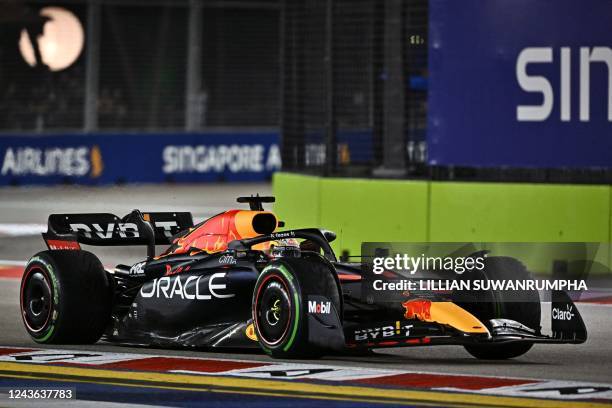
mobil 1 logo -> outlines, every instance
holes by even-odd
[[[331,300],[323,296],[310,295],[306,300],[305,310],[308,316],[322,323],[329,325],[335,325],[339,323],[338,313]]]

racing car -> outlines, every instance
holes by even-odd
[[[401,301],[378,302],[366,295],[369,282],[363,271],[368,259],[359,263],[339,261],[330,244],[336,238],[333,232],[317,228],[287,229],[273,212],[264,210],[263,204],[274,202],[274,197],[238,197],[238,202],[250,205],[248,209],[230,209],[195,225],[189,212],[150,212],[135,210],[121,218],[108,213],[49,215],[47,232],[42,234],[49,250],[37,253],[27,263],[20,286],[20,309],[26,330],[35,342],[49,344],[85,344],[103,341],[120,344],[163,347],[232,348],[259,348],[275,358],[311,358],[333,353],[405,346],[462,345],[475,357],[483,359],[505,359],[524,355],[535,343],[583,343],[587,337],[585,325],[577,309],[565,291],[553,292],[551,335],[542,334],[540,324],[541,305],[538,290],[527,291],[519,302],[506,292],[444,293],[421,291],[403,293]],[[96,255],[81,248],[81,244],[91,246],[147,246],[147,258],[132,265],[120,264],[107,271]],[[527,278],[530,272],[514,258],[488,256],[482,274],[485,279]],[[164,251],[157,251],[157,245],[165,245]]]

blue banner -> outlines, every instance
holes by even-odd
[[[206,133],[98,134],[16,136],[0,136],[0,185],[19,184],[54,184],[61,183],[100,184],[134,182],[189,182],[212,181],[261,181],[269,179],[274,171],[279,170],[281,166],[278,132],[208,132]]]
[[[512,0],[430,0],[428,131],[428,160],[431,165],[498,166],[554,168],[612,168],[612,0]]]

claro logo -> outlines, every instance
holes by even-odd
[[[170,299],[177,298],[191,300],[209,300],[213,298],[221,299],[235,297],[233,293],[222,293],[227,290],[226,283],[223,283],[226,273],[216,273],[211,275],[207,281],[207,284],[201,285],[201,280],[206,276],[197,276],[193,275],[188,277],[183,281],[181,277],[182,276],[155,278],[151,286],[141,288],[140,295],[144,298],[163,298]]]
[[[516,77],[519,85],[524,91],[532,93],[541,93],[543,102],[539,105],[517,105],[516,115],[518,121],[543,121],[548,119],[551,114],[555,100],[559,100],[560,112],[560,121],[567,122],[572,119],[571,81],[576,79],[579,83],[579,120],[583,122],[590,122],[590,78],[591,66],[596,63],[604,63],[607,69],[608,83],[608,121],[612,121],[612,49],[608,47],[581,47],[573,52],[579,54],[579,65],[578,76],[572,76],[571,67],[572,51],[571,47],[561,47],[557,57],[552,47],[530,47],[524,49],[519,53],[516,64]],[[556,96],[553,90],[553,85],[557,86],[557,80],[552,83],[548,78],[540,75],[531,75],[527,73],[529,65],[554,63],[558,61],[560,75],[559,90]],[[596,103],[605,103],[603,100]]]
[[[552,311],[552,319],[557,320],[564,321],[568,321],[572,320],[575,315],[573,312],[573,306],[568,304],[566,304],[566,310],[562,310],[561,308],[553,308]]]

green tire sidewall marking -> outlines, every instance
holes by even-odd
[[[497,319],[502,317],[501,308],[501,303],[498,301],[497,300],[495,304],[496,312],[495,311]]]
[[[297,332],[299,326],[300,314],[300,304],[298,295],[296,290],[293,295],[294,299],[295,311],[295,317],[292,328],[290,337],[288,341],[283,348],[283,351],[287,352],[291,347],[294,343]],[[294,277],[286,267],[285,265],[281,264],[271,265],[263,269],[263,273],[270,269],[278,270],[289,282],[294,283]]]
[[[44,342],[51,337],[55,330],[55,323],[57,319],[57,312],[59,304],[59,283],[55,275],[53,266],[41,257],[36,256],[31,258],[26,267],[26,270],[32,262],[36,262],[42,264],[46,269],[51,279],[51,283],[53,287],[53,299],[54,309],[52,313],[51,319],[51,323],[46,333],[43,337],[34,339],[38,342]]]
[[[296,306],[295,305],[296,315],[292,331],[290,338],[288,342],[283,348],[284,351],[287,351],[292,345],[294,341],[296,336],[299,323],[299,317],[300,319],[299,313],[300,309],[299,305],[299,301],[297,293],[294,293],[294,299]]]

